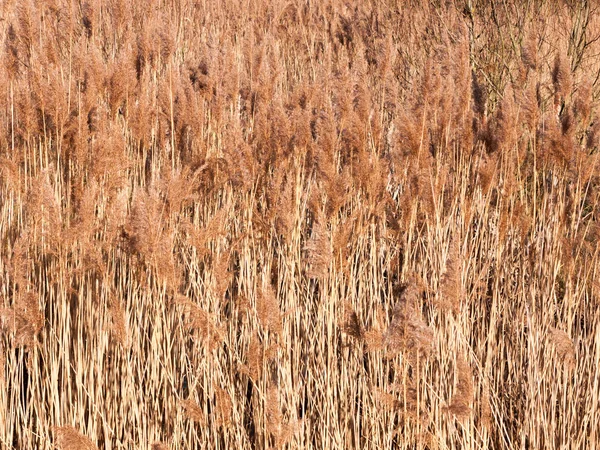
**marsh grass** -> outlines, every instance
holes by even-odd
[[[600,440],[600,316],[598,107],[600,17],[595,6],[576,2],[386,2],[326,0],[319,2],[177,0],[91,2],[6,0],[0,3],[0,446],[6,449],[79,449],[313,448],[514,449],[596,448]]]

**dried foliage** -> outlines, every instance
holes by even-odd
[[[463,355],[457,361],[456,373],[457,371],[457,381],[452,399],[447,409],[461,421],[468,419],[472,408],[474,388],[472,378],[472,372],[468,364]]]
[[[201,407],[192,399],[188,398],[189,399],[181,400],[180,404],[187,418],[192,421],[201,424],[206,424],[206,419],[205,414]]]
[[[156,442],[151,445],[151,450],[169,450],[169,447],[165,444],[160,442]]]
[[[361,1],[245,2],[222,0],[123,1],[5,0],[0,3],[0,440],[2,448],[131,448],[232,448],[264,450],[271,448],[447,448],[594,448],[600,444],[600,403],[595,393],[600,369],[598,346],[600,279],[600,126],[598,102],[600,90],[600,9],[592,2]]]
[[[573,369],[576,367],[576,360],[575,345],[569,336],[565,331],[552,327],[548,330],[548,337],[550,345],[553,346],[560,361],[566,368]]]
[[[270,284],[266,284],[261,290],[257,298],[256,311],[258,319],[264,330],[268,330],[277,334],[282,334],[282,317],[279,305],[279,302],[273,288]]]
[[[411,363],[415,364],[419,356],[424,357],[428,356],[433,349],[433,342],[434,336],[433,331],[424,321],[421,315],[419,301],[419,290],[413,282],[407,286],[399,299],[393,309],[391,322],[385,334],[384,339],[387,350],[391,355],[399,352],[404,353]]]
[[[185,325],[187,330],[193,333],[197,333],[200,342],[207,345],[211,351],[221,345],[225,337],[226,329],[224,325],[218,323],[217,317],[201,308],[191,300],[182,296],[178,296],[176,302],[183,307],[186,317]]]
[[[44,319],[43,314],[39,307],[38,300],[38,296],[33,292],[28,292],[19,296],[13,307],[0,309],[0,317],[2,328],[13,336],[15,346],[30,346],[35,345],[38,336],[44,325]]]
[[[64,426],[62,427],[54,427],[54,431],[59,448],[63,450],[98,450],[98,447],[86,436],[78,432],[75,428],[68,426]]]
[[[112,325],[111,331],[116,340],[124,349],[128,349],[130,345],[130,333],[127,324],[127,319],[124,311],[118,299],[113,299],[109,301],[109,312],[111,317]]]
[[[306,256],[307,277],[316,279],[326,277],[329,266],[333,258],[333,254],[330,242],[328,236],[328,232],[323,217],[319,217],[314,223],[310,239],[306,241],[304,249]]]

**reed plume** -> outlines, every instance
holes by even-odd
[[[589,2],[451,2],[370,2],[329,0],[325,2],[139,1],[0,0],[0,379],[0,446],[19,449],[169,447],[366,449],[396,448],[592,448],[600,443],[600,403],[595,394],[598,372],[600,195],[597,57],[600,52],[600,16]]]
[[[256,303],[256,311],[258,319],[263,328],[281,336],[283,329],[282,317],[277,296],[272,286],[267,283],[260,291]]]
[[[412,364],[416,364],[419,356],[424,357],[428,356],[433,350],[433,331],[424,321],[421,317],[419,302],[420,292],[414,283],[410,283],[405,288],[393,309],[391,322],[384,336],[384,341],[386,346],[387,352],[393,355],[399,353],[404,354]]]
[[[205,414],[203,410],[193,398],[188,398],[180,401],[181,408],[182,408],[187,418],[192,421],[198,423],[202,425],[206,425],[206,418]]]
[[[327,228],[324,222],[324,217],[320,216],[314,222],[310,239],[305,242],[304,250],[308,267],[306,275],[310,278],[321,279],[327,275],[328,269],[333,258],[333,254]]]
[[[131,344],[131,339],[128,325],[127,324],[127,317],[120,301],[113,295],[109,300],[108,304],[112,325],[111,331],[117,342],[121,345],[123,349],[128,349]]]
[[[561,363],[568,369],[574,369],[576,366],[576,351],[574,342],[565,331],[552,327],[550,327],[548,331],[548,339],[550,344],[554,349]]]
[[[219,324],[218,319],[215,315],[208,312],[201,308],[190,299],[180,295],[176,297],[176,304],[181,305],[186,315],[186,319],[185,324],[187,329],[191,332],[197,332],[200,341],[208,346],[209,350],[214,350],[219,347],[224,340],[226,335],[226,328],[224,324]]]
[[[30,291],[19,295],[12,307],[5,307],[0,309],[0,317],[3,329],[14,337],[14,347],[26,346],[29,347],[36,345],[38,341],[38,336],[44,327],[45,319],[42,311],[39,306],[38,295]]]
[[[156,442],[151,445],[151,450],[169,450],[169,447],[165,444],[161,442]]]
[[[86,436],[77,431],[74,427],[68,426],[64,426],[60,427],[54,427],[53,431],[54,431],[59,448],[63,450],[98,450],[98,447]]]
[[[450,404],[447,409],[450,413],[457,417],[458,420],[463,421],[467,420],[471,413],[473,401],[473,395],[474,389],[472,377],[472,371],[463,354],[457,359],[456,366],[456,378],[457,380],[455,388]]]

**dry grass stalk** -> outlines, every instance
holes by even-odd
[[[486,2],[324,2],[142,1],[81,2],[0,0],[0,321],[6,389],[0,391],[0,442],[6,447],[52,450],[61,444],[50,426],[59,418],[77,419],[107,448],[154,442],[159,430],[173,435],[172,447],[195,448],[208,442],[229,448],[297,447],[316,448],[499,448],[517,446],[587,449],[599,444],[600,404],[593,391],[600,368],[597,353],[600,213],[598,67],[600,16],[588,2],[500,2],[502,7]],[[190,423],[197,411],[169,390],[192,379],[202,385],[200,425]],[[451,244],[443,274],[438,252],[447,236],[461,237]],[[472,389],[470,365],[494,369]],[[481,420],[471,420],[474,389],[478,389]],[[402,278],[413,281],[399,297],[393,288]],[[188,295],[179,305],[168,300],[179,291]],[[441,370],[455,366],[454,385]],[[376,399],[372,386],[387,386],[397,380]],[[296,416],[303,417],[302,432],[296,436]],[[568,335],[551,327],[569,323]],[[547,377],[561,368],[570,369],[563,376]],[[113,339],[98,334],[110,327]],[[385,403],[392,413],[379,413]]]

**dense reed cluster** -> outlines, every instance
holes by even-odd
[[[600,193],[598,96],[600,92],[600,9],[583,1],[303,1],[172,0],[2,0],[0,8],[0,447],[20,449],[485,449],[592,449],[600,445]]]

